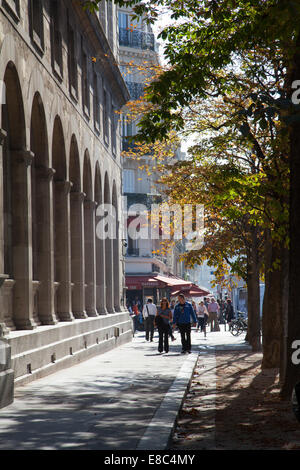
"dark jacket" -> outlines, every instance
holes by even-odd
[[[234,311],[233,307],[231,303],[230,303],[226,305],[225,316],[225,320],[226,318],[227,322],[230,322],[234,317]]]
[[[189,302],[185,302],[185,304],[181,305],[180,303],[176,305],[174,312],[173,319],[173,323],[179,325],[177,324],[182,324],[197,323],[197,319],[194,310],[192,306]]]

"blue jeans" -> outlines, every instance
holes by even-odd
[[[155,316],[153,315],[149,315],[145,320],[145,331],[146,337],[145,335],[147,342],[149,339],[149,335],[151,341],[153,340],[154,332],[154,320]]]
[[[181,337],[182,349],[183,352],[187,352],[191,350],[191,324],[189,323],[187,324],[178,324],[178,328],[180,332]]]

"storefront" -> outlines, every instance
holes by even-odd
[[[161,274],[147,275],[127,275],[126,280],[127,296],[126,294],[127,305],[133,305],[137,303],[139,307],[142,307],[150,297],[156,305],[159,303],[162,297],[166,297],[170,300],[174,296],[181,292],[186,293],[189,298],[191,293],[197,296],[203,296],[209,293],[209,291],[200,288],[191,282],[174,276],[168,276]]]

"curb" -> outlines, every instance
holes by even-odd
[[[197,363],[199,353],[191,353],[184,362],[176,378],[169,389],[147,428],[136,449],[139,450],[167,450],[176,422],[177,417],[182,405],[191,382],[193,373]]]

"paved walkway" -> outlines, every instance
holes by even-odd
[[[192,331],[193,354],[182,355],[179,335],[176,331],[177,338],[170,346],[170,353],[160,355],[157,351],[157,332],[152,343],[146,342],[143,333],[137,333],[132,342],[82,363],[15,389],[15,399],[13,404],[0,411],[0,450],[14,449],[23,450],[29,449],[58,450],[71,449],[94,450],[162,450],[167,448],[176,419],[198,359],[198,355],[214,355],[215,348],[245,348],[243,337],[234,338],[229,332],[208,333],[206,340],[200,332]],[[215,372],[210,368],[210,379]]]

